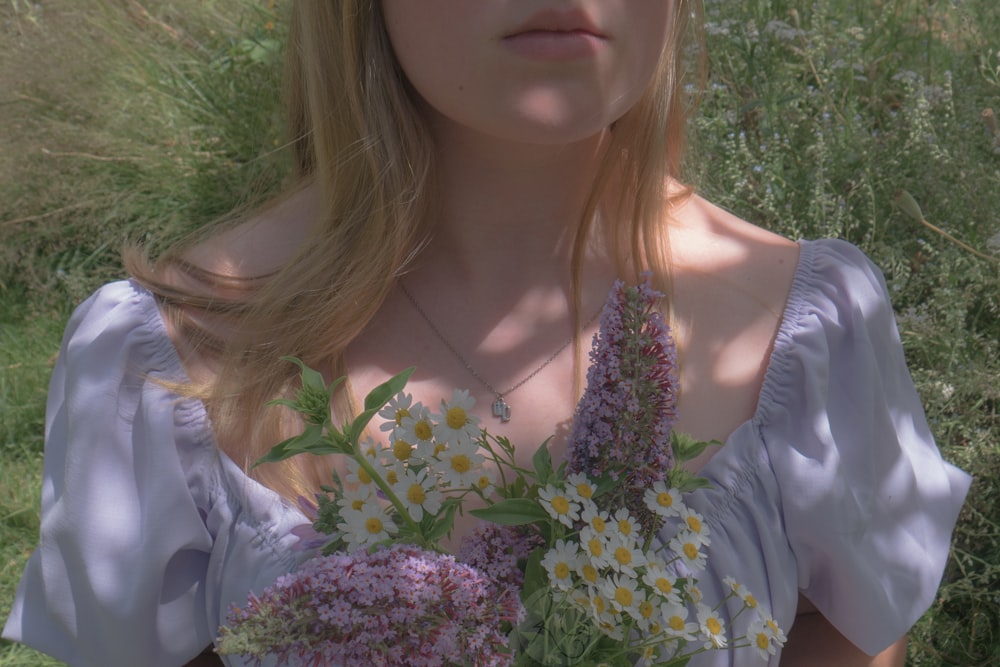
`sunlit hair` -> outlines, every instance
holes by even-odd
[[[212,292],[222,280],[183,261],[183,247],[167,253],[153,266],[133,251],[126,258],[130,271],[162,298],[168,318],[203,352],[217,350],[210,379],[181,390],[204,398],[221,449],[246,467],[301,426],[291,413],[265,404],[293,392],[297,368],[279,357],[291,355],[336,377],[344,373],[343,352],[371,320],[398,279],[426,241],[436,205],[432,146],[412,91],[395,60],[384,25],[378,0],[304,0],[293,2],[286,55],[287,116],[298,183],[313,183],[321,196],[319,216],[311,238],[285,267],[270,275],[225,282],[225,299]],[[575,236],[571,282],[577,295],[583,256],[597,215],[620,222],[613,235],[615,255],[624,278],[650,268],[662,288],[670,286],[663,218],[668,177],[679,177],[689,100],[682,94],[687,68],[685,54],[700,23],[700,0],[675,0],[671,34],[653,82],[638,104],[615,124],[595,186]],[[262,466],[251,471],[259,481],[289,498],[317,490],[327,471],[315,469],[316,458]],[[202,323],[227,319],[224,342]],[[346,393],[335,407],[342,415],[351,409]],[[182,283],[164,277],[183,273]]]

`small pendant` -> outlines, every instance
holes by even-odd
[[[502,396],[498,395],[492,406],[492,411],[494,416],[499,418],[503,422],[508,422],[511,417],[511,409]]]

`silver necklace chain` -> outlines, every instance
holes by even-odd
[[[511,417],[511,408],[506,401],[505,397],[528,382],[552,362],[576,339],[576,335],[572,336],[547,357],[544,362],[525,377],[504,391],[498,391],[471,365],[434,323],[414,297],[403,284],[399,283],[400,289],[420,316],[439,340],[452,354],[459,361],[464,365],[465,369],[491,393],[495,396],[492,408],[492,414],[503,422],[509,421]],[[586,329],[599,315],[599,310],[583,325],[582,329]]]

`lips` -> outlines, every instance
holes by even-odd
[[[579,9],[563,10],[549,9],[534,14],[509,33],[504,35],[504,39],[527,33],[575,33],[579,35],[587,35],[606,40],[606,35],[601,31],[587,13]]]
[[[586,13],[578,10],[548,10],[534,14],[509,33],[503,36],[502,41],[505,45],[520,56],[531,60],[565,62],[586,59],[597,55],[605,45],[607,37]]]

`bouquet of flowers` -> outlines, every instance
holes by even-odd
[[[312,522],[297,529],[303,547],[320,553],[230,614],[217,642],[219,653],[277,657],[278,665],[550,666],[579,665],[683,665],[697,652],[748,647],[766,659],[785,641],[781,629],[744,586],[727,577],[729,598],[739,598],[753,619],[745,636],[732,637],[718,607],[703,604],[695,575],[704,569],[710,535],[702,517],[684,505],[683,494],[708,483],[679,466],[700,454],[707,445],[674,432],[676,392],[675,349],[668,328],[654,306],[660,295],[644,283],[630,288],[619,282],[614,286],[594,342],[585,393],[578,406],[565,465],[554,466],[545,443],[536,450],[530,470],[516,464],[513,444],[481,428],[468,392],[458,390],[434,412],[404,392],[412,368],[394,377],[367,395],[362,413],[340,428],[332,423],[329,406],[333,385],[295,359],[302,371],[302,387],[295,400],[279,401],[305,415],[305,432],[276,446],[264,462],[304,453],[346,456],[346,476],[335,478],[314,501],[299,499]],[[452,556],[441,546],[460,511],[484,520]],[[384,419],[385,444],[365,435],[376,414]]]

